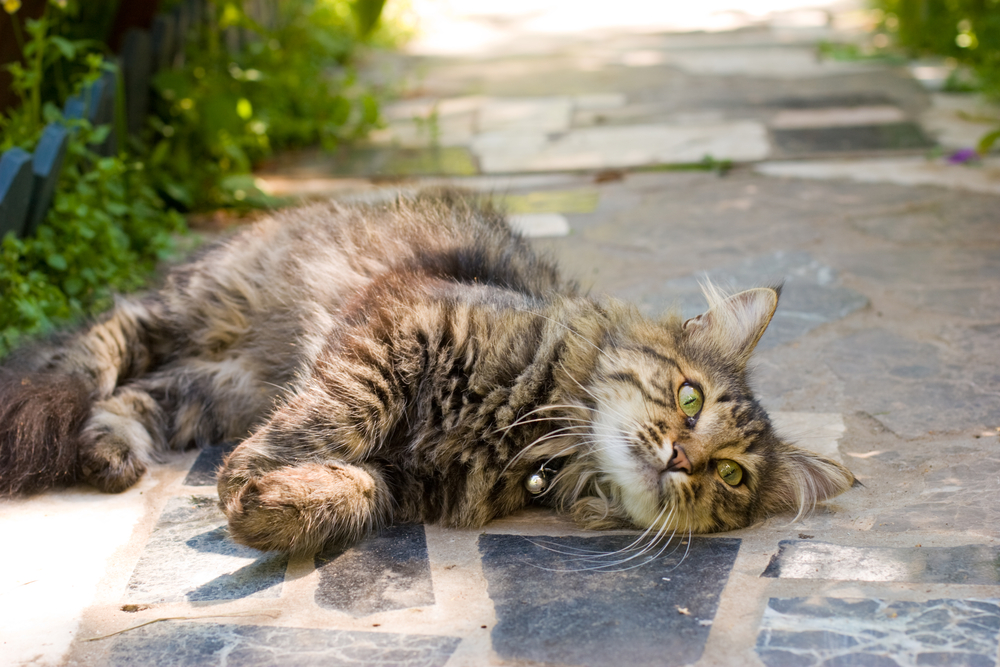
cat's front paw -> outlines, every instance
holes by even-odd
[[[619,510],[605,499],[593,496],[579,499],[572,506],[570,512],[575,523],[582,528],[589,530],[606,530],[633,527],[631,522],[621,514]]]
[[[225,470],[220,480],[220,495],[233,540],[263,551],[281,551],[297,553],[314,553],[331,543],[349,544],[363,537],[388,517],[389,492],[381,478],[360,467],[347,464],[327,464],[311,463],[280,468],[248,481],[235,490],[226,487]]]
[[[134,451],[126,439],[113,433],[95,434],[83,439],[78,455],[78,469],[83,480],[102,491],[108,493],[121,493],[136,483],[146,470],[146,465]]]

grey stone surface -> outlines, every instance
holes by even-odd
[[[199,454],[184,480],[184,484],[188,486],[205,486],[216,487],[217,472],[227,454],[233,450],[239,444],[235,440],[201,449]]]
[[[11,231],[16,237],[23,234],[31,204],[32,190],[31,154],[19,148],[14,147],[4,152],[0,158],[0,237]]]
[[[445,664],[459,642],[457,638],[438,636],[260,626],[181,622],[177,623],[161,623],[136,629],[116,639],[103,660],[98,663],[102,667],[131,667],[135,665],[168,665],[178,667],[261,667],[277,665],[292,667],[330,666],[335,667],[361,666],[437,667]]]
[[[710,269],[691,276],[645,286],[628,295],[640,302],[648,313],[655,314],[678,306],[684,318],[693,317],[706,309],[706,302],[700,286],[707,281],[730,292],[758,286],[783,285],[779,307],[759,344],[759,349],[763,350],[787,343],[823,324],[838,320],[867,305],[869,299],[856,291],[839,284],[836,271],[803,251],[779,251],[768,255],[749,258],[735,265]]]
[[[355,616],[363,616],[383,611],[427,606],[435,603],[428,553],[422,525],[399,525],[386,528],[379,535],[369,538],[346,550],[328,550],[316,556],[315,564],[321,575],[315,598],[321,607],[347,612]]]
[[[891,581],[925,583],[1000,585],[1000,547],[988,545],[967,545],[952,547],[852,547],[822,542],[787,540],[779,543],[779,549],[761,576],[775,578],[840,580],[849,581]]]
[[[160,603],[186,600],[191,602],[233,600],[247,598],[276,598],[280,593],[288,558],[285,554],[266,554],[234,543],[229,537],[224,516],[213,497],[191,496],[170,498],[131,576],[124,598],[128,603]]]
[[[678,539],[640,553],[638,535],[552,538],[486,534],[480,537],[479,544],[491,599],[495,605],[498,623],[492,632],[493,648],[502,659],[548,664],[597,666],[615,664],[662,665],[667,657],[672,665],[692,664],[701,655],[722,592],[740,547],[738,538]],[[659,557],[654,557],[661,547],[666,547]]]
[[[825,152],[860,152],[907,149],[925,149],[933,146],[933,142],[926,137],[919,126],[914,123],[888,123],[884,124],[797,129],[773,129],[772,135],[777,146],[786,153],[810,154]]]
[[[820,665],[824,667],[870,667],[922,665],[944,665],[991,667],[996,664],[1000,623],[1000,607],[995,600],[932,599],[925,602],[894,601],[875,599],[843,599],[824,597],[803,598],[771,598],[764,613],[756,648],[759,658],[769,667]]]

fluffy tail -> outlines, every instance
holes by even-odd
[[[80,435],[94,402],[111,395],[121,381],[146,369],[152,357],[148,334],[152,314],[146,305],[136,302],[122,301],[101,321],[58,344],[39,346],[20,351],[0,369],[0,497],[25,494],[74,483],[80,475],[79,453]]]

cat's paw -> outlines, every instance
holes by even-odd
[[[233,540],[263,551],[281,551],[297,553],[314,553],[331,543],[347,544],[358,540],[384,521],[388,514],[389,492],[381,478],[360,467],[347,464],[312,463],[281,468],[252,479],[231,493],[220,493]],[[220,477],[220,492],[225,488],[225,481]]]
[[[632,527],[631,522],[621,514],[619,510],[606,500],[595,496],[581,498],[574,503],[569,511],[575,523],[582,528],[589,530],[605,530]]]
[[[78,468],[82,479],[105,493],[121,493],[136,483],[146,470],[146,466],[125,438],[113,433],[94,434],[90,432],[90,437],[84,437],[78,454]]]

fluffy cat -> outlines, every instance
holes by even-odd
[[[310,553],[329,543],[348,543],[391,521],[421,521],[474,528],[539,500],[567,512],[588,529],[632,525],[664,531],[707,532],[743,528],[775,512],[804,510],[853,486],[853,475],[839,464],[791,445],[777,435],[747,384],[747,361],[776,309],[779,289],[757,288],[726,297],[709,289],[710,310],[685,322],[674,314],[653,321],[621,301],[583,296],[509,227],[500,213],[452,192],[376,206],[311,205],[274,214],[170,272],[162,288],[144,297],[120,300],[111,312],[87,329],[17,353],[0,372],[0,494],[21,494],[81,479],[109,493],[126,490],[163,451],[243,438],[218,473],[218,491],[234,540],[259,549]]]

